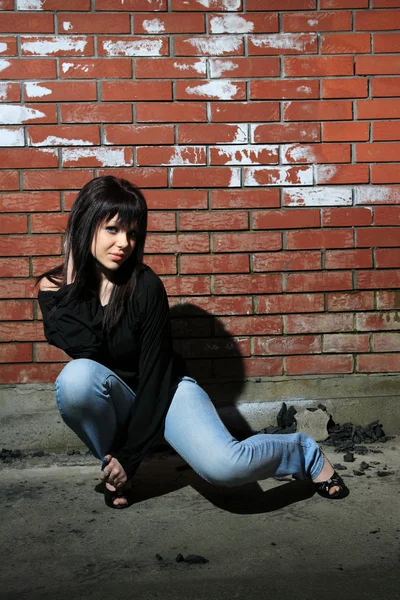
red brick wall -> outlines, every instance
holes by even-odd
[[[1,383],[52,382],[66,357],[44,342],[33,278],[59,261],[66,218],[79,188],[94,176],[110,173],[129,178],[145,190],[151,213],[146,260],[163,278],[171,300],[177,344],[204,377],[240,373],[240,351],[247,376],[394,372],[400,368],[400,243],[399,239],[400,207],[400,0],[246,0],[148,0],[14,0],[2,0],[0,14],[0,208],[1,212],[0,278],[0,379]]]

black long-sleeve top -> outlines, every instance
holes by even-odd
[[[131,307],[108,335],[103,329],[103,310],[97,293],[93,292],[84,301],[70,301],[68,293],[71,284],[55,291],[40,291],[38,297],[43,317],[45,335],[49,343],[63,350],[73,358],[87,358],[97,361],[114,371],[136,394],[126,430],[119,433],[111,454],[117,458],[130,478],[136,470],[154,438],[161,429],[180,375],[184,374],[181,366],[174,359],[167,295],[160,279],[149,267],[145,267],[138,279]]]

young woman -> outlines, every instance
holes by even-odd
[[[103,463],[100,477],[105,481],[109,504],[117,509],[127,507],[127,485],[158,432],[163,431],[165,438],[199,475],[215,485],[234,486],[291,473],[298,479],[313,478],[318,493],[329,498],[343,498],[348,491],[313,439],[301,433],[282,435],[257,434],[241,442],[232,437],[221,421],[214,406],[205,392],[178,364],[173,353],[167,296],[161,280],[143,261],[147,222],[147,206],[141,191],[126,180],[106,176],[94,179],[84,186],[73,205],[67,226],[65,263],[40,276],[39,301],[43,316],[45,334],[48,341],[66,352],[73,360],[65,366],[55,383],[56,399],[63,420]]]

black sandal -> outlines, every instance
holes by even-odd
[[[104,492],[105,504],[109,507],[115,509],[123,509],[128,508],[132,504],[132,500],[130,496],[130,489],[129,487],[119,491],[115,490],[113,491],[109,490],[104,483]],[[120,499],[122,498],[126,500],[126,504],[116,504],[114,503],[116,499]]]
[[[349,491],[340,475],[335,471],[329,480],[316,483],[314,481],[314,485],[318,494],[324,498],[335,499],[341,499],[346,497],[349,495]],[[334,487],[339,487],[339,490],[331,494],[330,491]]]

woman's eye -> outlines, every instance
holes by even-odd
[[[135,240],[137,236],[136,231],[135,233],[134,231],[130,233],[129,236],[131,239]]]
[[[113,233],[117,233],[118,229],[116,227],[112,226],[107,226],[106,229],[108,232]]]

